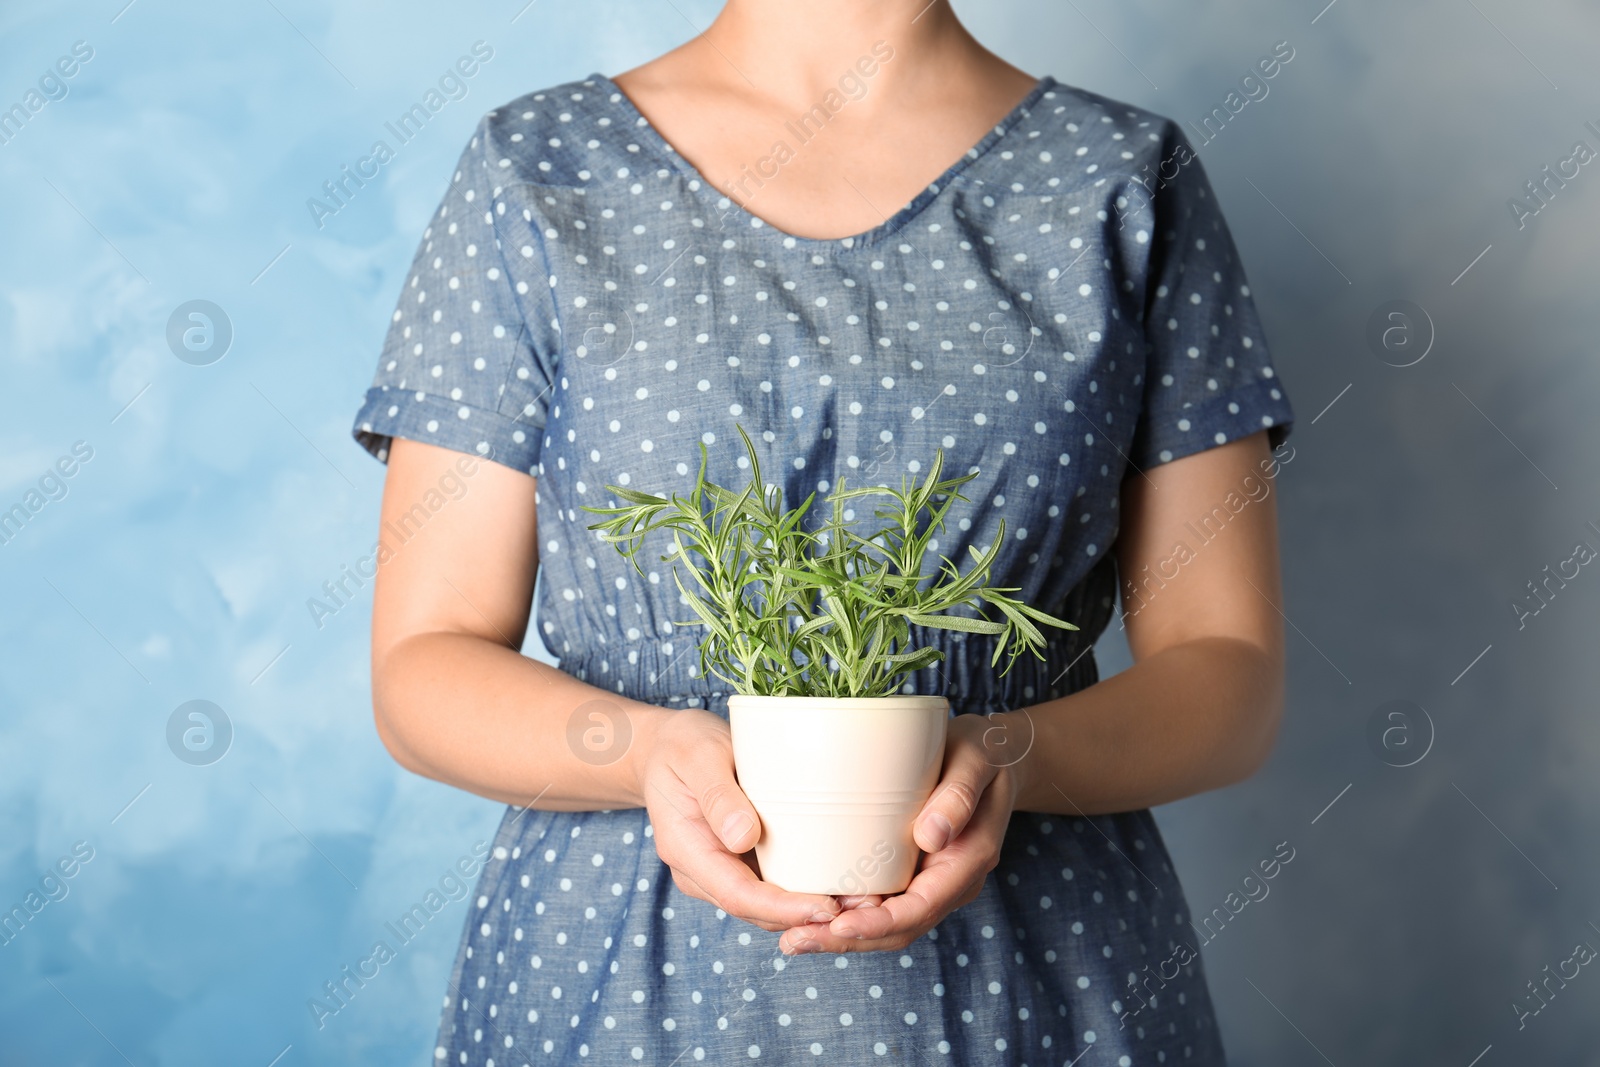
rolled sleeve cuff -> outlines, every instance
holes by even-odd
[[[352,436],[371,454],[386,464],[391,440],[397,436],[484,458],[536,476],[541,473],[540,455],[545,433],[543,427],[511,419],[499,413],[415,390],[376,386],[369,389],[355,419]]]
[[[1162,414],[1160,423],[1149,424],[1133,459],[1140,468],[1153,467],[1267,430],[1270,448],[1276,449],[1289,435],[1295,416],[1279,382],[1274,377],[1232,390],[1174,413]]]

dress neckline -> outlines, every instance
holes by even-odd
[[[985,155],[1014,127],[1018,124],[1056,83],[1051,74],[1040,77],[1030,91],[1002,118],[931,183],[918,192],[910,201],[879,225],[859,233],[842,237],[816,238],[791,234],[751,213],[722,192],[665,138],[619,86],[609,76],[596,72],[589,77],[610,92],[611,102],[618,105],[631,118],[634,128],[690,182],[692,188],[708,190],[719,199],[719,207],[729,207],[750,219],[749,228],[755,232],[763,231],[783,240],[786,246],[869,246],[895,233],[923,210],[968,166]]]

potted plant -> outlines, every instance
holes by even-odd
[[[913,626],[996,636],[992,666],[1009,653],[1003,675],[1025,650],[1041,658],[1045,637],[1035,623],[1077,628],[1006,595],[1017,590],[989,585],[990,570],[1004,537],[1004,520],[987,549],[969,546],[973,564],[965,574],[945,556],[937,573],[924,575],[924,561],[963,485],[978,472],[944,479],[942,448],[921,480],[903,479],[901,488],[836,486],[826,497],[832,515],[810,531],[803,522],[817,494],[785,510],[782,487],[765,484],[754,445],[740,426],[752,476],[741,490],[708,481],[705,444],[696,482],[690,495],[664,497],[612,484],[606,488],[623,503],[613,508],[584,507],[605,519],[590,526],[643,573],[637,556],[648,533],[669,531],[674,580],[683,599],[705,631],[698,645],[700,670],[730,685],[729,714],[737,779],[761,817],[762,833],[755,847],[761,877],[789,891],[845,895],[904,891],[919,859],[911,825],[939,780],[950,708],[946,696],[902,694],[908,674],[941,661],[943,650],[915,642]],[[858,531],[850,502],[879,497],[877,529]],[[985,607],[999,610],[1001,620],[984,616]]]

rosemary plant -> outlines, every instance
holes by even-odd
[[[606,488],[624,503],[617,507],[582,509],[607,518],[590,526],[644,574],[637,556],[647,535],[658,529],[670,532],[674,583],[698,619],[676,623],[707,628],[699,643],[700,669],[746,695],[869,697],[893,695],[911,672],[941,661],[942,650],[913,644],[911,626],[997,636],[991,667],[1009,653],[1003,676],[1024,651],[1041,659],[1046,640],[1036,622],[1075,631],[1075,626],[1007,596],[1018,589],[992,586],[987,580],[1004,538],[1004,521],[986,551],[969,546],[974,565],[963,575],[948,557],[925,587],[924,558],[954,502],[967,500],[957,490],[977,473],[943,479],[944,453],[940,448],[922,481],[903,478],[900,490],[879,486],[845,489],[843,478],[826,499],[832,506],[831,518],[814,532],[801,525],[817,494],[785,511],[782,486],[766,486],[750,436],[739,426],[752,469],[750,483],[738,491],[708,481],[705,445],[695,486],[688,496],[663,497],[612,484]],[[864,537],[844,517],[847,502],[874,496],[886,499],[873,512],[883,527]],[[686,585],[676,563],[682,560],[695,588]],[[999,611],[1001,620],[986,617],[985,605]],[[978,615],[954,614],[964,606]]]

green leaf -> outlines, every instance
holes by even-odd
[[[942,616],[906,613],[904,617],[913,623],[924,627],[976,633],[997,634],[1005,632],[1006,628],[1004,624],[982,619],[977,619],[961,616]]]
[[[1077,626],[1019,601],[1016,605],[1020,611],[1037,620],[1056,627],[1072,631],[1080,630]]]
[[[665,498],[626,487],[607,484],[606,489],[613,494],[621,499],[636,505],[644,505],[660,507],[669,506],[669,501]]]
[[[937,646],[913,644],[912,626],[995,635],[993,666],[1009,653],[1008,670],[1023,651],[1039,656],[1046,642],[1039,624],[1074,630],[1075,626],[1007,596],[1019,590],[995,584],[990,574],[1003,541],[1003,527],[985,551],[969,545],[971,566],[965,574],[950,558],[928,551],[956,504],[968,501],[959,491],[978,471],[946,478],[947,455],[939,448],[922,476],[901,475],[898,485],[847,486],[843,477],[824,498],[831,513],[811,531],[804,521],[818,498],[813,491],[797,507],[785,508],[783,486],[766,487],[755,444],[743,426],[737,426],[749,463],[749,477],[736,489],[719,485],[709,478],[709,452],[702,442],[695,482],[688,495],[657,496],[634,488],[607,486],[623,506],[582,508],[601,520],[587,527],[599,542],[611,544],[643,575],[639,555],[647,536],[660,529],[671,536],[672,550],[659,558],[671,566],[675,586],[699,621],[681,623],[703,629],[698,644],[702,671],[742,692],[774,694],[885,695],[894,692],[899,679],[943,658]],[[871,518],[843,519],[847,505],[870,499]],[[968,617],[982,603],[999,608],[1006,621]],[[931,554],[939,561],[932,574],[925,574]]]
[[[894,668],[896,674],[909,673],[941,661],[944,657],[944,652],[936,647],[928,646],[911,653],[891,655],[884,658],[884,663]]]

